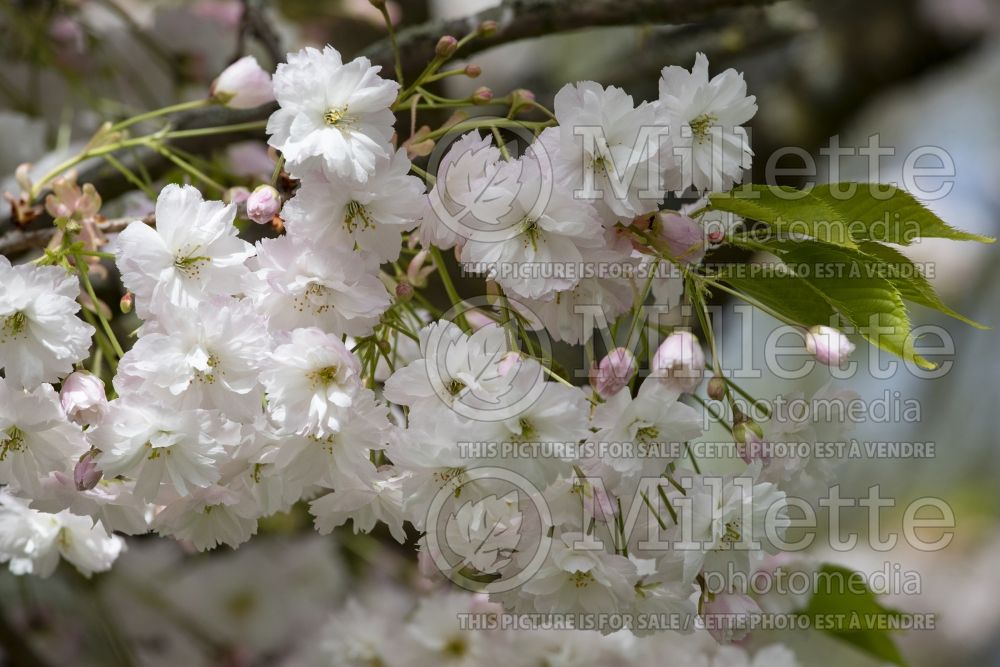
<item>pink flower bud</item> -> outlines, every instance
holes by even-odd
[[[243,109],[254,108],[271,101],[275,100],[273,92],[270,75],[261,68],[253,56],[246,56],[229,65],[219,76],[213,84],[211,91],[211,97],[220,103],[235,109]]]
[[[456,52],[458,45],[458,41],[455,37],[448,35],[440,37],[435,49],[435,55],[439,58],[449,58]]]
[[[487,104],[491,102],[494,96],[492,90],[487,87],[480,87],[475,90],[471,97],[471,102],[478,105]]]
[[[481,75],[482,69],[479,65],[473,64],[468,64],[465,68],[465,75],[471,78],[476,78]]]
[[[406,282],[398,282],[395,287],[395,293],[398,300],[402,302],[406,302],[413,298],[414,290],[413,286]]]
[[[704,604],[702,615],[705,619],[708,631],[719,642],[730,642],[743,639],[747,635],[752,622],[751,616],[762,613],[761,609],[757,603],[747,595],[734,593],[717,594]]]
[[[93,489],[101,480],[103,473],[97,466],[96,458],[97,452],[94,450],[89,450],[80,457],[74,468],[73,475],[74,483],[77,490],[82,492]]]
[[[714,400],[720,400],[726,395],[726,383],[724,379],[720,377],[713,377],[709,382],[707,390],[708,396]]]
[[[480,24],[477,30],[479,36],[486,37],[491,36],[497,32],[498,26],[497,22],[493,20],[486,20]]]
[[[811,328],[807,333],[805,338],[807,351],[814,355],[819,362],[829,366],[838,366],[855,350],[855,345],[842,333],[838,330],[830,327],[817,325]]]
[[[737,447],[737,452],[742,460],[749,465],[755,462],[767,464],[771,458],[764,453],[764,442],[760,426],[753,422],[739,423],[734,427],[733,432]]]
[[[242,186],[235,186],[230,188],[223,193],[223,201],[228,203],[245,204],[251,193],[247,188]]]
[[[661,235],[666,244],[671,257],[684,263],[695,264],[701,261],[705,253],[705,241],[703,229],[698,223],[686,216],[671,212],[667,212],[660,215],[661,229]]]
[[[31,163],[21,163],[15,170],[15,180],[22,192],[29,193],[32,189],[33,185],[30,172],[32,166]]]
[[[94,374],[84,371],[78,371],[72,373],[63,380],[60,392],[60,400],[63,408],[69,418],[82,425],[96,423],[102,419],[108,408],[108,404],[103,381]]]
[[[697,338],[689,331],[677,331],[666,338],[657,350],[651,362],[651,374],[666,385],[682,392],[691,392],[697,388],[701,382],[705,365],[705,356]]]
[[[434,264],[426,264],[429,254],[429,250],[423,249],[416,253],[409,263],[406,272],[407,280],[415,287],[422,288],[427,286],[427,278],[436,268]]]
[[[594,380],[594,389],[603,398],[609,398],[625,387],[638,368],[634,356],[627,349],[619,347],[611,351],[599,363]]]
[[[274,187],[265,184],[257,187],[250,195],[246,202],[247,215],[250,219],[258,224],[269,224],[280,211],[281,207],[280,195]]]
[[[134,294],[130,292],[126,292],[122,297],[119,304],[121,312],[124,314],[128,314],[132,311],[134,304]]]
[[[525,89],[516,89],[510,93],[511,105],[511,112],[516,113],[524,108],[530,108],[535,106],[536,97],[532,91]]]

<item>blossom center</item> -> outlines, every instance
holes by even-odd
[[[463,481],[463,476],[466,470],[462,467],[450,467],[435,472],[431,475],[438,483],[440,488],[444,488],[447,484],[454,484],[454,498],[460,497]]]
[[[198,370],[195,374],[197,379],[203,382],[210,384],[214,383],[216,379],[216,370],[220,362],[220,361],[217,355],[213,353],[209,353],[205,363],[207,368],[204,370]]]
[[[467,651],[467,645],[463,638],[451,638],[443,647],[442,650],[445,655],[456,657],[462,657]]]
[[[313,387],[326,387],[333,383],[337,378],[340,369],[336,366],[330,366],[315,370],[308,375],[308,377]]]
[[[16,426],[10,426],[5,433],[5,439],[0,448],[0,462],[4,461],[10,452],[18,453],[24,450],[24,433]]]
[[[337,127],[339,125],[348,125],[346,119],[348,111],[348,105],[343,105],[329,109],[323,114],[323,119],[326,125],[333,127]]]
[[[537,434],[537,430],[534,425],[527,418],[522,418],[517,422],[520,429],[520,433],[518,437],[518,440],[525,442],[529,441],[535,438]]]
[[[306,311],[307,309],[317,315],[322,315],[334,307],[333,304],[327,302],[332,290],[323,284],[313,282],[308,285],[300,296],[295,297],[293,301],[293,307],[300,312]]]
[[[653,426],[647,426],[638,429],[636,433],[636,438],[641,442],[647,444],[655,441],[660,435],[659,430]]]
[[[592,170],[597,174],[607,175],[607,166],[606,161],[603,155],[599,155],[594,158],[591,164]]]
[[[333,454],[336,443],[336,434],[332,434],[325,437],[321,437],[314,435],[309,435],[308,438],[317,444],[329,454]]]
[[[4,342],[9,338],[15,338],[23,333],[27,325],[27,317],[23,311],[18,311],[5,317],[3,321],[2,327],[0,327],[0,342]]]
[[[458,395],[466,386],[463,382],[457,379],[451,379],[447,386],[447,390],[450,395],[454,397]]]
[[[591,572],[575,571],[571,577],[572,582],[576,588],[586,588],[594,581],[594,577]]]
[[[706,113],[697,117],[688,123],[696,141],[701,142],[706,139],[710,131],[711,127],[718,119],[714,114]]]
[[[210,262],[210,258],[206,256],[194,256],[193,254],[184,256],[179,255],[175,258],[174,267],[184,275],[189,278],[194,279],[198,279],[201,273],[202,265]]]
[[[343,221],[345,227],[349,233],[353,233],[359,226],[363,229],[370,229],[373,225],[369,211],[360,203],[352,200],[347,205]]]
[[[721,538],[721,540],[724,545],[728,545],[736,543],[741,540],[741,520],[737,518],[725,523],[725,531]]]
[[[541,235],[541,230],[538,219],[526,216],[520,222],[522,232],[525,236],[524,246],[527,247],[530,242],[533,249],[537,250],[538,239]]]

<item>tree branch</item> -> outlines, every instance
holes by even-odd
[[[461,36],[475,29],[484,21],[497,21],[497,31],[491,36],[472,40],[458,56],[463,57],[513,41],[591,27],[673,23],[686,23],[704,18],[720,10],[740,6],[769,4],[775,0],[506,0],[497,6],[464,18],[432,21],[399,31],[398,38],[405,72],[419,71],[434,55],[434,48],[439,38],[446,34]],[[226,125],[267,118],[277,108],[272,103],[252,110],[239,111],[215,107],[180,114],[175,118],[174,129],[189,129]],[[100,163],[78,170],[78,183],[92,183],[105,200],[112,200],[132,187],[119,173]],[[178,141],[175,145],[188,152],[202,154],[248,137],[245,133],[201,137]],[[391,70],[392,52],[388,39],[383,39],[363,51],[373,62]],[[171,166],[158,154],[144,151],[136,156],[155,179]],[[0,210],[0,247],[6,244],[6,237],[14,232],[9,210]],[[49,220],[43,216],[30,225],[35,228],[48,224]]]
[[[54,225],[29,231],[14,229],[0,237],[0,255],[13,255],[33,249],[46,246],[58,230]],[[97,223],[98,230],[106,234],[122,232],[132,221],[141,220],[150,226],[155,223],[151,215],[144,218],[135,217],[110,219]]]
[[[505,0],[497,6],[464,18],[432,21],[400,31],[397,36],[405,73],[417,71],[433,58],[437,40],[445,34],[460,38],[473,31],[484,21],[496,21],[497,29],[493,35],[472,40],[457,56],[463,57],[510,42],[551,34],[602,26],[665,24],[681,24],[703,19],[723,9],[746,6],[771,4],[776,0]],[[361,54],[370,58],[373,62],[391,70],[392,52],[388,40],[382,40],[364,50]]]

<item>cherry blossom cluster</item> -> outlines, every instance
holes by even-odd
[[[458,592],[438,593],[422,599],[416,606],[392,590],[381,590],[379,597],[363,602],[351,598],[319,634],[319,642],[295,664],[318,665],[340,661],[349,664],[416,665],[421,667],[451,663],[470,665],[522,665],[545,664],[572,665],[637,665],[660,664],[702,665],[706,667],[795,667],[799,664],[793,652],[782,644],[772,644],[751,651],[735,645],[720,646],[706,633],[683,635],[667,631],[639,639],[626,630],[605,636],[596,631],[576,630],[569,632],[550,621],[540,629],[512,629],[503,625],[505,619],[502,607],[486,600],[484,596]],[[396,638],[391,642],[385,641],[386,636]]]
[[[124,547],[121,536],[153,531],[203,549],[239,545],[255,534],[260,519],[306,501],[320,534],[350,522],[357,533],[384,523],[399,542],[418,531],[421,564],[456,580],[480,582],[504,608],[519,613],[705,614],[706,604],[755,609],[743,590],[707,598],[698,581],[709,570],[755,571],[772,547],[741,548],[782,527],[789,484],[824,474],[808,460],[777,460],[755,453],[764,439],[832,437],[816,419],[740,425],[740,471],[702,472],[684,446],[704,435],[703,414],[684,399],[701,387],[706,362],[698,340],[681,327],[650,348],[649,376],[640,381],[634,353],[620,347],[596,365],[588,387],[574,386],[534,349],[532,339],[591,345],[594,332],[580,313],[589,308],[610,322],[637,310],[647,299],[675,310],[686,294],[683,273],[740,222],[691,203],[677,212],[658,212],[668,193],[725,191],[741,179],[752,158],[743,126],[757,110],[741,76],[732,69],[709,79],[707,59],[699,54],[693,69],[664,68],[657,101],[636,103],[622,90],[588,81],[566,86],[556,95],[552,121],[530,126],[530,142],[518,157],[481,130],[512,126],[488,122],[458,137],[423,181],[405,148],[393,147],[394,106],[402,91],[364,57],[345,63],[334,48],[291,53],[271,81],[279,107],[267,123],[268,140],[299,187],[279,211],[285,234],[250,245],[236,231],[237,205],[207,200],[192,186],[167,185],[155,201],[155,226],[135,220],[113,242],[116,264],[142,324],[116,366],[110,402],[100,379],[76,368],[89,356],[94,328],[78,318],[77,282],[62,266],[14,265],[0,258],[0,484],[0,556],[17,573],[50,574],[61,556],[85,573],[108,569]],[[481,306],[453,302],[454,317],[440,317],[411,294],[427,276],[422,260],[452,249],[462,265],[479,269],[487,280]],[[502,469],[534,491],[545,510],[534,523],[484,469]],[[469,607],[471,597],[444,596],[417,611],[413,625],[434,625],[443,608]],[[247,204],[248,216],[265,223],[277,214],[275,191],[264,189]],[[252,104],[270,98],[240,94],[240,76],[220,76],[216,95]],[[354,651],[374,629],[333,629],[329,643]],[[736,648],[713,664],[795,663],[788,657],[753,658]],[[529,267],[629,267],[622,275],[528,270]],[[452,640],[442,626],[420,631],[430,650],[447,650]],[[405,276],[387,274],[405,249],[413,257]],[[488,586],[526,573],[525,581],[508,589]],[[261,77],[243,60],[238,70],[257,86]],[[530,637],[542,653],[553,648],[542,634]],[[696,545],[685,549],[650,547],[650,542]],[[538,560],[525,543],[548,544]]]

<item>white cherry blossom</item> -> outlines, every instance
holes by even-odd
[[[106,476],[127,475],[136,481],[135,495],[143,500],[154,502],[167,487],[183,496],[195,489],[207,487],[220,478],[219,464],[228,447],[235,447],[240,441],[239,425],[224,419],[217,411],[201,410],[179,410],[133,398],[112,400],[107,418],[90,436],[91,441],[102,453],[97,461]]]
[[[349,181],[343,183],[332,181],[319,169],[304,172],[296,195],[284,205],[281,213],[289,234],[311,239],[328,237],[331,242],[350,248],[356,246],[383,262],[396,260],[399,256],[402,241],[401,234],[414,228],[421,218],[425,204],[424,185],[420,179],[409,174],[410,162],[404,149],[399,149],[391,158],[379,158],[372,173],[366,181],[360,183]]]
[[[115,387],[120,395],[142,394],[182,409],[206,408],[219,410],[232,419],[250,418],[261,411],[263,389],[258,380],[259,372],[270,349],[270,336],[264,319],[257,314],[249,301],[226,298],[211,298],[194,309],[176,311],[172,317],[161,319],[157,331],[142,335],[122,359],[115,380]]]
[[[753,153],[749,146],[749,138],[743,125],[751,119],[757,111],[756,97],[746,95],[746,84],[741,74],[731,68],[709,79],[707,57],[699,52],[690,71],[678,66],[668,66],[662,70],[659,85],[659,104],[669,118],[672,149],[681,172],[681,184],[670,184],[671,189],[682,189],[692,185],[698,191],[724,191],[742,181],[743,170],[750,168]]]
[[[7,562],[11,572],[18,575],[31,574],[46,578],[53,573],[62,557],[88,578],[95,572],[107,571],[126,547],[121,537],[110,535],[100,523],[96,523],[89,517],[78,516],[66,511],[51,514],[29,508],[25,500],[11,495],[5,490],[0,490],[0,563]]]
[[[135,296],[136,312],[145,319],[159,312],[169,314],[170,309],[181,307],[193,308],[211,295],[236,295],[244,290],[249,271],[244,263],[253,253],[253,246],[237,237],[237,231],[233,224],[236,208],[234,204],[227,205],[217,201],[204,201],[200,192],[192,186],[179,186],[171,184],[162,189],[156,201],[156,230],[141,221],[132,222],[117,238],[117,263],[124,284]]]
[[[390,305],[389,295],[384,285],[374,274],[372,267],[350,249],[333,243],[301,239],[287,235],[274,239],[265,239],[259,243],[253,282],[248,287],[248,291],[260,313],[268,317],[272,330],[290,329],[314,326],[330,333],[361,336],[369,334],[380,316]]]
[[[289,55],[286,63],[279,64],[273,78],[274,93],[280,108],[273,113],[267,124],[270,145],[281,151],[293,174],[307,161],[314,160],[338,177],[363,182],[374,172],[376,159],[391,156],[390,142],[394,117],[389,108],[396,96],[400,84],[377,76],[380,69],[363,56],[344,64],[338,50],[328,45],[322,51],[309,47]]]
[[[361,390],[361,365],[358,359],[339,338],[313,327],[292,330],[284,341],[275,347],[260,376],[267,392],[269,414],[280,431],[324,435],[338,431],[342,420],[347,420],[355,395]]]
[[[32,390],[43,382],[54,382],[69,373],[75,363],[88,356],[94,329],[76,316],[81,306],[76,300],[81,288],[76,278],[60,267],[25,264],[13,266],[5,256],[0,255],[0,366],[8,382]]]
[[[88,448],[80,427],[68,420],[60,405],[58,396],[50,384],[41,385],[30,393],[0,377],[0,479],[0,483],[17,486],[24,493],[35,494],[41,491],[41,478],[52,472],[69,473],[75,460]]]

